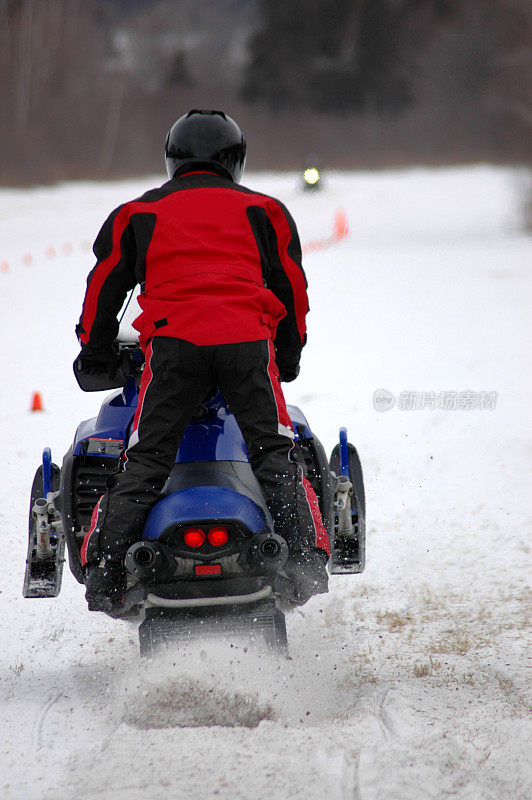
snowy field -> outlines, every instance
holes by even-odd
[[[368,503],[368,563],[364,576],[332,577],[331,590],[288,617],[290,660],[280,660],[227,644],[190,647],[149,664],[139,662],[136,628],[86,611],[82,589],[65,569],[62,594],[54,600],[24,600],[21,595],[27,539],[29,489],[43,446],[50,445],[59,464],[79,420],[95,415],[101,396],[80,393],[70,370],[78,348],[73,334],[92,257],[87,246],[112,208],[161,180],[109,184],[77,183],[32,190],[0,190],[0,320],[4,353],[1,396],[1,525],[5,547],[1,561],[0,788],[1,800],[167,800],[418,800],[452,798],[463,800],[523,800],[532,797],[530,691],[525,672],[530,646],[530,482],[526,472],[532,455],[530,353],[532,240],[519,232],[520,175],[516,170],[482,167],[375,173],[330,174],[322,193],[303,194],[294,175],[248,175],[245,184],[280,197],[294,213],[304,243],[331,234],[335,209],[346,210],[351,237],[306,257],[310,297],[309,338],[299,379],[285,388],[288,401],[300,405],[328,451],[334,446],[339,425],[346,425],[364,464]],[[374,410],[374,391],[392,392],[396,405],[387,411]],[[28,412],[33,391],[41,391],[45,413]]]

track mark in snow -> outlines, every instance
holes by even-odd
[[[386,706],[386,700],[391,689],[386,689],[381,697],[379,708],[379,715],[378,719],[385,739],[388,739],[394,736],[396,732],[393,722],[393,718],[390,714],[388,709]]]
[[[378,800],[378,773],[376,765],[376,752],[377,748],[373,746],[361,747],[359,755],[357,767],[357,800]]]
[[[63,697],[63,692],[59,692],[50,698],[49,699],[42,709],[40,714],[34,726],[33,732],[32,751],[34,753],[42,748],[42,731],[46,717],[52,707],[57,701]]]
[[[334,752],[332,755],[321,749],[316,752],[316,761],[320,771],[324,778],[323,783],[325,790],[324,795],[329,800],[352,800],[356,795],[355,782],[356,784],[355,771],[355,766],[350,760],[347,753],[343,751]]]

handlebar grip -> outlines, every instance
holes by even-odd
[[[75,378],[81,390],[85,392],[103,391],[116,388],[120,388],[126,385],[127,378],[123,373],[119,370],[112,379],[105,373],[95,374],[81,368],[81,363],[78,357],[74,362],[73,367]]]
[[[124,387],[129,379],[137,379],[142,372],[144,361],[144,355],[137,343],[115,343],[118,357],[117,371],[112,377],[105,373],[95,374],[83,369],[81,359],[77,358],[73,365],[74,375],[79,386],[84,392],[102,391]]]

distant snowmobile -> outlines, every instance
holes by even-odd
[[[322,188],[322,178],[320,162],[317,156],[309,156],[306,163],[306,166],[303,172],[302,187],[304,191],[316,191]]]
[[[149,513],[141,540],[129,547],[125,562],[129,580],[121,619],[139,619],[140,654],[149,656],[162,645],[200,635],[239,635],[263,637],[269,646],[282,651],[287,645],[284,611],[305,602],[315,591],[309,585],[307,597],[295,596],[293,584],[284,569],[289,552],[285,540],[276,534],[260,487],[252,471],[241,432],[221,394],[214,388],[193,417],[181,441],[175,464],[159,500]],[[60,591],[66,543],[71,571],[80,584],[84,580],[80,551],[96,503],[105,490],[108,477],[120,469],[137,402],[143,355],[136,343],[119,344],[121,368],[113,380],[76,371],[80,387],[87,392],[118,388],[104,400],[97,417],[81,422],[60,468],[52,462],[50,449],[46,447],[31,490],[28,552],[23,592],[26,598],[57,596]],[[296,438],[307,468],[307,477],[317,495],[323,520],[331,541],[330,573],[361,573],[365,565],[365,502],[361,465],[355,448],[348,443],[345,429],[340,429],[340,442],[333,450],[330,462],[299,408],[288,405]]]

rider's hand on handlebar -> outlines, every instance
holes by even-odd
[[[119,357],[114,347],[110,347],[99,349],[86,344],[78,355],[77,362],[81,371],[90,375],[103,375],[107,374],[110,379],[113,379],[117,372],[119,364]]]

